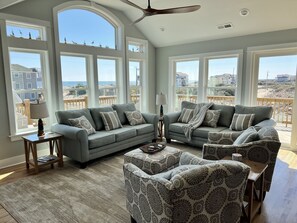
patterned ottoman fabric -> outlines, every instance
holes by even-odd
[[[144,153],[142,150],[138,149],[133,150],[129,152],[124,155],[124,162],[127,163],[131,163],[135,165],[145,172],[149,174],[156,174],[175,167],[178,166],[180,158],[182,151],[178,149],[171,147],[167,146],[161,151],[157,152],[153,154]]]

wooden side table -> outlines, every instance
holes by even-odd
[[[63,135],[56,133],[46,133],[44,137],[38,137],[37,134],[34,134],[22,137],[24,141],[25,154],[26,164],[26,168],[29,169],[31,164],[35,169],[35,173],[39,173],[39,167],[42,166],[47,165],[51,165],[52,169],[54,167],[54,163],[58,162],[58,166],[61,167],[63,166],[62,142],[61,140],[63,136]],[[49,145],[50,159],[48,160],[42,160],[44,161],[39,160],[37,153],[37,144],[44,143],[48,141]],[[54,149],[56,150],[57,156],[54,155]],[[30,152],[32,155],[32,159],[30,159]]]
[[[163,120],[163,116],[159,118],[159,123],[158,128],[159,136],[161,139],[162,141],[163,137],[163,124],[164,126]]]
[[[248,160],[247,159],[243,159],[242,163],[243,163],[250,167],[250,172],[248,176],[248,179],[246,188],[247,198],[246,202],[244,202],[243,206],[243,210],[244,214],[248,221],[250,223],[252,222],[252,220],[257,213],[260,214],[263,201],[264,181],[265,171],[268,166],[269,165],[265,164]],[[259,194],[256,193],[255,184],[259,179],[260,181],[260,187]],[[230,160],[233,159],[229,156],[228,156],[222,159],[226,160]]]

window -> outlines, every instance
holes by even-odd
[[[70,56],[62,55],[61,58],[62,80],[63,88],[63,92],[64,110],[71,110],[83,108],[88,108],[87,85],[87,71],[86,58],[81,56]]]
[[[16,126],[16,132],[29,131],[27,130],[34,129],[37,125],[36,120],[31,120],[29,111],[30,103],[37,99],[37,95],[44,95],[46,94],[43,86],[44,82],[42,70],[44,69],[42,62],[44,60],[45,54],[41,52],[31,51],[31,52],[14,49],[9,51],[10,60],[11,62],[10,67],[11,73],[11,77],[13,84],[13,96],[14,114]],[[31,71],[30,75],[31,77],[30,82],[27,82],[27,78],[14,78],[17,72],[28,72],[29,70]],[[39,70],[39,74],[41,85],[37,85],[37,70]],[[36,72],[33,72],[34,69]]]
[[[199,60],[189,60],[187,61],[177,61],[175,65],[176,66],[175,79],[175,106],[174,106],[176,111],[181,109],[180,108],[181,102],[185,100],[190,101],[196,103],[197,101],[198,92],[199,74]]]
[[[140,53],[144,53],[144,49],[145,49],[144,45],[140,43],[130,41],[128,45],[128,50],[132,52]]]
[[[7,36],[10,37],[22,38],[26,39],[39,40],[46,40],[45,37],[45,32],[43,27],[29,24],[18,22],[8,21],[6,24]]]
[[[142,84],[141,77],[142,69],[142,65],[141,61],[129,61],[129,95],[128,93],[129,102],[133,102],[138,110],[140,110],[141,100]]]
[[[83,45],[106,48],[116,49],[116,30],[113,24],[108,21],[103,17],[93,12],[87,10],[81,9],[69,9],[58,13],[58,19],[59,23],[58,27],[59,31],[59,42],[65,44]]]
[[[26,73],[26,79],[31,79],[31,73]]]
[[[221,104],[235,104],[235,94],[237,82],[237,69],[238,57],[233,57],[229,58],[208,59],[208,78],[207,97],[208,101],[212,101]]]
[[[111,59],[99,58],[97,59],[98,71],[98,80],[99,100],[99,105],[110,105],[118,102],[118,85],[116,71],[116,66],[117,62],[116,59]]]

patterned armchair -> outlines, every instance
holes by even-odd
[[[238,133],[209,133],[208,138],[208,143],[203,145],[203,158],[210,160],[218,160],[223,158],[226,156],[232,156],[232,153],[239,153],[246,159],[257,162],[263,163],[268,165],[268,166],[265,172],[264,187],[264,191],[269,191],[271,186],[272,178],[277,157],[278,152],[281,145],[278,135],[277,131],[272,127],[262,127],[258,132],[259,140],[239,145],[232,145],[233,143],[240,134]],[[259,184],[256,182],[256,188],[259,188]]]
[[[127,192],[126,206],[131,216],[131,222],[144,223],[144,222],[169,223],[185,223],[212,222],[231,223],[239,222],[242,211],[242,205],[243,197],[249,172],[249,167],[241,163],[232,161],[212,161],[204,160],[184,151],[181,156],[179,166],[173,169],[154,175],[148,175],[136,166],[130,163],[124,164],[124,168],[125,185]]]

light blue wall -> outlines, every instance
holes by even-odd
[[[247,55],[246,51],[248,47],[269,45],[278,44],[297,42],[297,29],[293,29],[287,30],[259,34],[242,36],[238,37],[206,41],[180,45],[158,48],[157,47],[156,54],[156,92],[163,92],[167,93],[173,89],[168,89],[169,76],[169,57],[187,55],[206,53],[235,50],[243,49],[244,53],[243,58],[243,82],[245,82],[247,77],[245,73],[246,65],[246,61]],[[242,91],[248,93],[249,89],[244,88],[247,85],[243,85]],[[163,108],[167,113],[167,105]]]
[[[2,56],[2,51],[1,49],[0,60],[0,100],[2,108],[0,111],[1,122],[0,135],[0,166],[2,161],[17,156],[24,155],[23,141],[11,142],[9,136],[9,118],[8,114],[6,92],[4,72]],[[58,5],[68,1],[66,0],[26,0],[26,1],[10,7],[0,10],[0,13],[2,13],[38,19],[48,21],[53,25],[53,8]],[[149,98],[145,101],[150,104],[148,107],[150,112],[154,112],[155,108],[155,99],[154,101],[155,93],[155,49],[153,45],[149,42],[149,56],[148,60],[149,80],[149,85],[144,87],[148,87],[150,89],[149,94]],[[111,9],[107,8],[109,10],[121,20],[125,27],[125,32],[124,36],[133,37],[135,38],[146,39],[144,35],[134,26],[131,26],[131,21],[122,13],[116,10]],[[53,83],[54,88],[57,88],[57,78],[55,78],[55,83]],[[53,89],[53,92],[58,92],[58,89]],[[52,71],[53,74],[57,73],[56,71]],[[54,37],[52,34],[52,40],[54,41]]]

